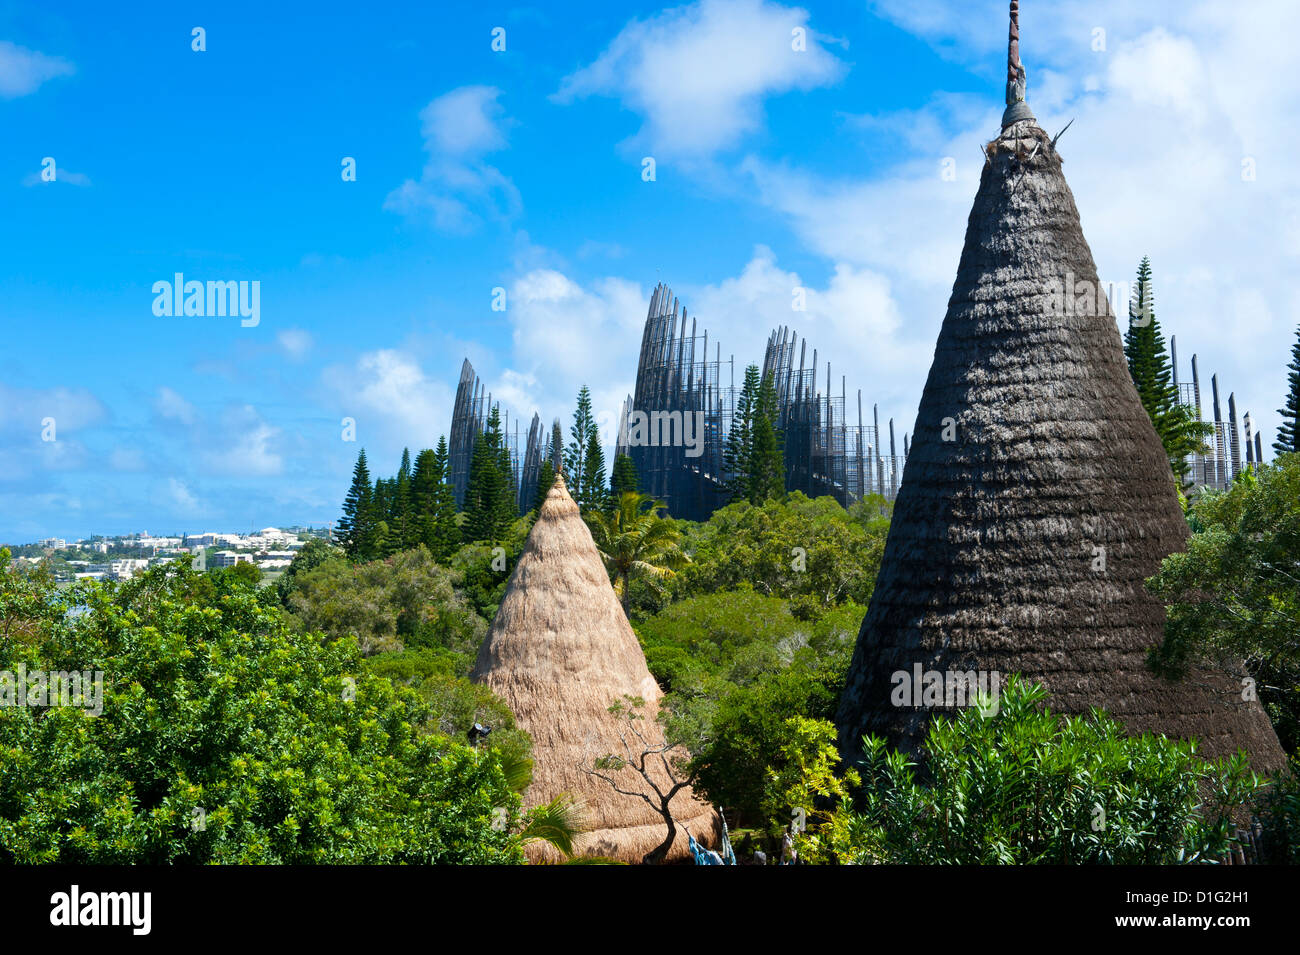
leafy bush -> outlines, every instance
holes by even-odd
[[[813,621],[796,618],[790,601],[743,590],[687,598],[636,624],[651,671],[670,691],[665,700],[669,735],[692,753],[692,782],[698,791],[725,808],[734,824],[768,828],[767,804],[772,797],[769,771],[780,773],[790,758],[782,750],[788,739],[785,722],[792,717],[833,720],[864,608],[852,603],[819,612]]]
[[[706,523],[689,526],[685,549],[693,563],[683,574],[675,592],[683,596],[734,590],[746,585],[763,595],[788,598],[803,595],[828,608],[850,600],[865,606],[869,603],[882,557],[890,506],[881,498],[870,498],[847,513],[831,496],[813,500],[795,491],[783,502],[771,499],[758,506],[739,501],[715,512]]]
[[[353,565],[340,558],[330,559],[298,575],[288,600],[293,613],[307,630],[320,630],[333,639],[354,635],[365,655],[411,647],[442,648],[460,655],[463,662],[472,660],[487,630],[487,623],[457,591],[459,576],[436,563],[423,546],[384,559]]]
[[[1268,789],[1257,808],[1259,818],[1263,827],[1262,836],[1263,861],[1267,863],[1292,865],[1300,864],[1300,760],[1293,759],[1288,774],[1278,780]]]
[[[1227,491],[1203,493],[1188,516],[1194,532],[1185,551],[1166,557],[1159,573],[1148,581],[1148,587],[1168,605],[1166,639],[1153,659],[1160,670],[1177,674],[1199,660],[1241,660],[1259,683],[1259,697],[1271,716],[1285,747],[1293,753],[1300,741],[1300,643],[1295,639],[1300,627],[1300,455],[1292,453],[1243,473]]]
[[[0,589],[0,621],[39,621],[37,641],[0,640],[0,671],[103,671],[102,716],[72,706],[8,706],[0,708],[0,861],[27,863],[513,863],[522,861],[520,799],[510,785],[501,754],[487,747],[480,752],[427,730],[432,708],[413,691],[365,672],[355,640],[327,640],[291,627],[283,614],[233,575],[196,575],[182,565],[169,565],[122,584],[78,588],[79,614],[66,614],[67,599],[51,591]],[[505,809],[506,825],[492,825]]]
[[[972,706],[953,719],[935,716],[925,742],[924,779],[904,754],[888,750],[880,738],[864,739],[862,812],[842,822],[841,861],[910,864],[1159,864],[1213,861],[1226,852],[1235,829],[1233,814],[1250,799],[1258,784],[1243,754],[1211,765],[1196,757],[1190,744],[1151,735],[1129,737],[1121,724],[1096,711],[1086,717],[1059,717],[1039,705],[1047,695],[1041,686],[1029,686],[1013,678],[1002,692],[997,714],[987,718]]]

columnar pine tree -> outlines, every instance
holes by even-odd
[[[724,470],[727,475],[726,489],[729,501],[749,499],[751,487],[749,468],[752,448],[753,415],[761,384],[758,365],[749,365],[746,369],[741,392],[738,398],[724,452]]]
[[[755,506],[770,498],[782,498],[785,493],[784,478],[783,437],[778,427],[777,416],[778,411],[775,387],[771,376],[767,376],[761,383],[754,406],[748,463],[749,481],[749,499]]]
[[[372,492],[365,451],[361,448],[354,469],[352,482],[344,502],[342,515],[337,525],[337,539],[347,555],[355,561],[368,558],[373,534],[372,509]]]
[[[538,481],[534,496],[533,509],[539,513],[549,491],[555,480],[555,468],[549,456],[542,461],[539,471]]]
[[[423,449],[416,457],[410,483],[410,493],[413,529],[417,543],[423,543],[433,554],[433,518],[436,489],[441,481],[443,476],[439,469],[436,454],[432,449]]]
[[[403,550],[413,548],[418,542],[413,514],[411,498],[411,462],[409,448],[404,448],[394,488],[389,521],[391,532],[399,549]]]
[[[1300,452],[1300,327],[1297,327],[1297,340],[1293,346],[1292,360],[1289,365],[1288,390],[1284,407],[1278,410],[1281,420],[1273,447],[1277,454]]]
[[[631,458],[624,454],[616,454],[611,473],[610,491],[611,504],[618,502],[624,493],[638,490],[639,479],[635,465]]]
[[[461,533],[457,518],[454,488],[451,483],[449,453],[446,437],[441,435],[432,464],[438,479],[434,489],[430,512],[433,536],[426,543],[432,555],[440,561],[448,560],[461,543]]]
[[[506,530],[518,515],[518,489],[514,463],[506,438],[501,435],[498,451],[498,468],[503,478],[504,485],[496,501],[496,525],[499,529],[498,537],[503,536]]]
[[[511,480],[507,457],[503,453],[503,443],[500,427],[499,407],[493,405],[485,430],[477,437],[471,463],[465,498],[465,519],[462,528],[464,541],[495,541],[502,537],[513,515]]]
[[[1133,383],[1169,457],[1172,472],[1182,485],[1189,468],[1187,457],[1206,451],[1206,438],[1213,430],[1211,425],[1200,422],[1196,410],[1180,402],[1177,388],[1173,383],[1173,372],[1159,324],[1154,313],[1154,295],[1149,258],[1144,257],[1139,265],[1136,284],[1129,307],[1129,322],[1124,341],[1124,349]]]
[[[400,541],[395,534],[393,521],[397,491],[395,478],[390,479],[376,478],[372,492],[371,513],[373,536],[367,557],[371,559],[389,556],[400,548]]]
[[[585,455],[583,476],[577,500],[582,509],[603,509],[608,501],[605,485],[605,467],[603,451],[600,442],[598,430],[593,429],[589,436]]]
[[[573,425],[570,430],[571,440],[564,452],[564,463],[566,484],[575,491],[582,488],[586,469],[587,452],[591,435],[596,428],[592,412],[590,393],[586,385],[582,385],[578,396]],[[583,503],[579,497],[578,504]]]

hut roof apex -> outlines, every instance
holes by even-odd
[[[1011,0],[1008,48],[1006,93],[1006,107],[1001,124],[1004,129],[1016,122],[1035,119],[1025,100],[1026,92],[1026,72],[1020,59],[1019,46],[1019,0]]]

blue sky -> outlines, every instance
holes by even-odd
[[[380,473],[447,431],[457,372],[466,355],[512,413],[569,419],[578,386],[590,385],[610,444],[618,402],[630,389],[650,289],[665,280],[739,364],[758,360],[774,326],[791,323],[903,431],[910,429],[947,299],[979,170],[978,145],[997,132],[1006,30],[1005,2],[835,2],[796,6],[758,0],[704,0],[691,4],[394,4],[365,8],[288,4],[0,4],[0,317],[0,542],[149,530],[157,534],[334,520],[360,445]],[[1026,1],[1021,22],[1030,104],[1052,132],[1075,118],[1061,150],[1103,280],[1127,281],[1144,253],[1154,260],[1157,317],[1178,340],[1184,375],[1193,350],[1272,439],[1300,297],[1290,281],[1300,252],[1300,186],[1293,176],[1298,103],[1286,40],[1300,24],[1288,3],[1261,3],[1251,24],[1212,4]],[[179,271],[189,279],[261,282],[260,319],[154,315],[152,285]],[[808,311],[791,312],[792,287],[808,288]],[[343,441],[342,418],[357,420],[357,443]],[[356,159],[357,181],[342,181],[343,157]],[[506,311],[490,309],[495,287],[506,289]],[[655,158],[656,181],[642,180],[643,157]],[[192,28],[204,28],[206,51],[192,50]],[[55,160],[55,182],[40,179],[45,156]],[[43,419],[54,418],[57,440],[42,441]],[[505,52],[492,51],[495,27],[505,28]]]

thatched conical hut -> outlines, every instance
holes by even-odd
[[[1147,651],[1163,639],[1164,608],[1142,586],[1165,556],[1184,547],[1188,533],[1165,452],[1130,380],[1118,326],[1103,291],[1055,145],[1024,102],[1025,76],[1018,54],[1017,4],[1013,2],[1006,110],[1000,135],[989,144],[957,274],[922,400],[877,584],[854,654],[837,720],[842,752],[855,755],[865,732],[880,734],[913,751],[935,708],[908,706],[905,694],[892,695],[918,672],[1020,674],[1046,684],[1053,710],[1075,714],[1100,706],[1133,730],[1201,740],[1201,754],[1218,756],[1244,747],[1257,770],[1280,767],[1285,756],[1260,704],[1244,701],[1240,674],[1202,671],[1176,683],[1157,678],[1147,667]]]
[[[613,589],[593,538],[559,475],[540,510],[477,659],[471,679],[486,685],[505,700],[534,743],[533,781],[525,796],[525,806],[537,806],[567,792],[583,804],[587,828],[575,845],[575,854],[602,856],[637,863],[667,837],[667,827],[660,814],[640,796],[619,794],[609,782],[588,773],[597,757],[609,754],[626,755],[620,735],[627,735],[627,722],[609,712],[609,707],[629,696],[645,700],[637,730],[654,746],[663,746],[663,735],[655,719],[662,694],[645,661],[644,654]],[[678,829],[668,859],[689,855],[685,827],[698,839],[712,845],[718,833],[718,815],[686,788],[674,795],[669,805]],[[618,789],[655,797],[653,790],[630,768],[617,774]],[[532,843],[526,848],[531,861],[556,861],[557,852],[546,844]],[[670,784],[658,756],[651,760],[656,785],[666,792]],[[631,737],[639,755],[641,744]]]

